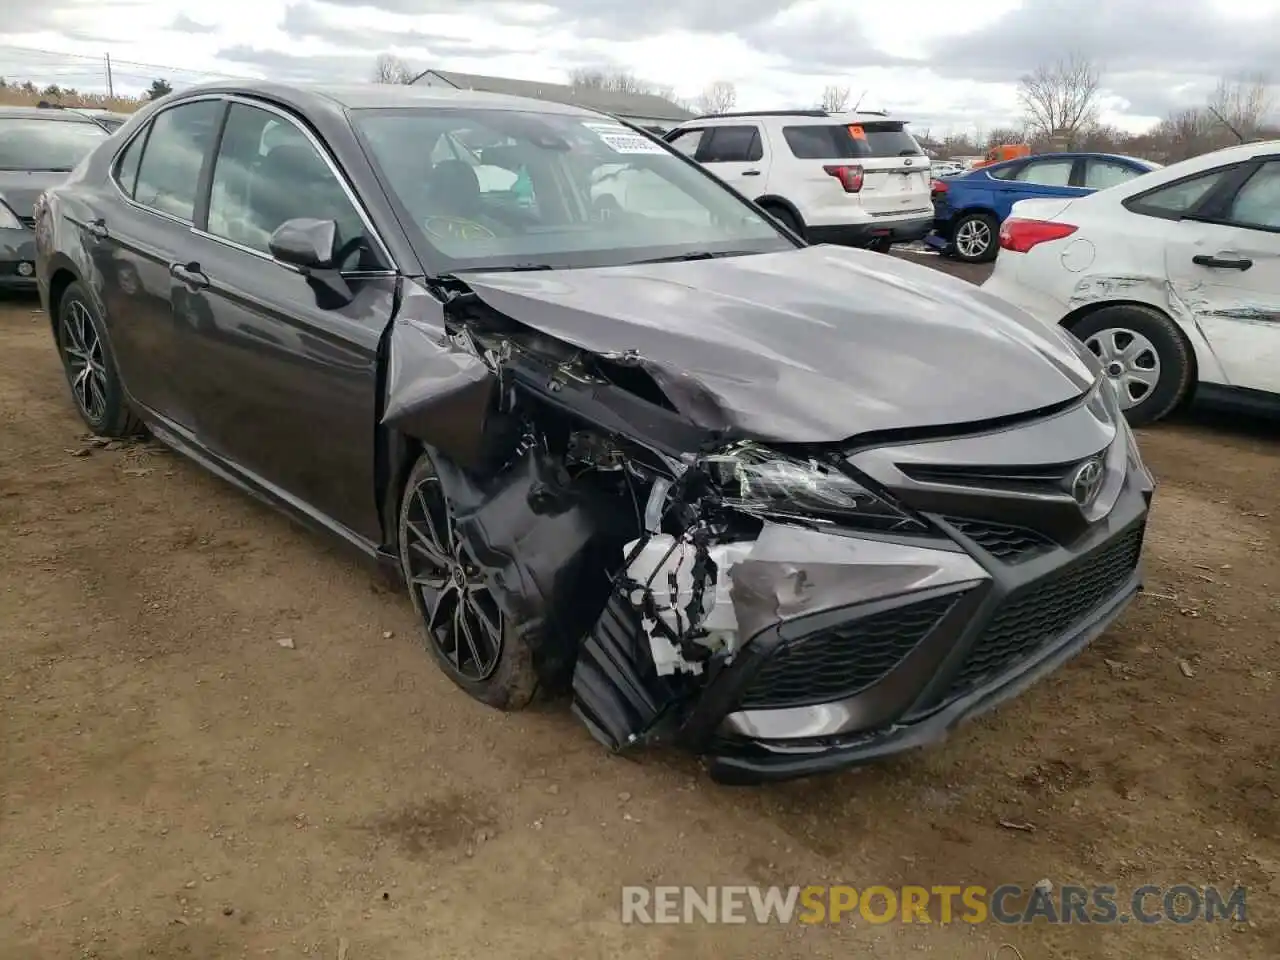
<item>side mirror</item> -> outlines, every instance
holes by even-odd
[[[307,218],[295,218],[282,223],[272,234],[268,242],[269,253],[279,262],[297,268],[322,298],[322,302],[331,305],[350,303],[353,298],[352,292],[339,270],[339,233],[336,221]]]
[[[268,249],[273,258],[281,262],[298,268],[305,273],[335,269],[338,238],[338,229],[335,221],[306,218],[295,218],[282,223],[272,234],[268,242]]]

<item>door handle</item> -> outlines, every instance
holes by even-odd
[[[105,240],[109,235],[104,218],[97,218],[86,223],[86,230],[95,240]]]
[[[760,176],[760,171],[756,170],[749,170],[743,172],[742,176]]]
[[[1233,269],[1245,271],[1252,267],[1253,261],[1247,258],[1227,259],[1209,255],[1197,255],[1192,258],[1193,264],[1215,269]]]
[[[194,288],[206,288],[210,285],[208,277],[202,272],[198,263],[192,262],[186,264],[174,263],[170,264],[169,271],[171,276],[188,286]]]

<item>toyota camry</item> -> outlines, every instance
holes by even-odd
[[[247,490],[382,561],[402,578],[422,623],[423,646],[458,688],[495,708],[519,709],[541,694],[571,692],[573,713],[613,752],[673,741],[706,756],[714,778],[741,784],[829,771],[930,742],[1064,663],[1114,621],[1139,588],[1139,560],[1153,483],[1097,360],[1071,338],[970,285],[889,256],[803,242],[722,182],[639,128],[577,107],[464,91],[398,86],[313,88],[254,83],[197,86],[146,105],[37,205],[38,284],[76,408],[97,435],[148,433]]]

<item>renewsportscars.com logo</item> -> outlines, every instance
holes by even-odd
[[[1028,924],[1038,922],[1053,924],[1185,924],[1224,920],[1246,922],[1246,889],[1181,884],[1165,887],[1148,884],[1122,891],[1116,885],[1085,886],[1065,885],[1055,890],[1049,883],[1028,889],[1012,884],[991,889],[979,885],[898,886],[715,886],[630,886],[622,888],[621,918],[623,923],[654,924],[729,923],[786,924],[835,924],[858,920],[872,924],[907,923]]]

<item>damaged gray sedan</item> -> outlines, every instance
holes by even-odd
[[[613,752],[672,741],[706,756],[716,779],[742,784],[825,772],[933,741],[1062,664],[1113,621],[1135,594],[1152,481],[1097,362],[1065,335],[959,281],[881,254],[806,244],[701,168],[640,130],[571,106],[418,87],[303,88],[266,84],[198,86],[145,107],[37,208],[39,287],[78,411],[95,433],[117,436],[143,429],[245,488],[389,564],[407,583],[429,652],[458,687],[491,706],[517,710],[542,692],[571,691],[574,714]]]

